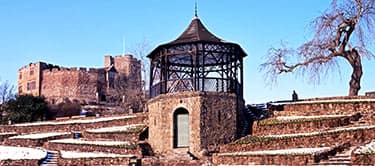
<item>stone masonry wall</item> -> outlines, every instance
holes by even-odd
[[[63,158],[58,158],[58,162],[57,160],[58,165],[64,166],[77,165],[128,165],[130,161],[130,158],[121,157],[118,157],[114,158],[75,158],[71,159]]]
[[[375,137],[375,129],[374,128],[370,129],[362,130],[348,131],[342,132],[325,135],[307,136],[288,138],[284,139],[266,140],[254,142],[247,143],[241,144],[243,143],[236,142],[222,146],[220,149],[220,152],[238,152],[245,151],[268,150],[281,149],[292,148],[296,148],[300,147],[307,148],[319,147],[341,145],[339,144],[349,143],[352,145],[360,145],[371,140]]]
[[[201,105],[199,94],[192,92],[186,92],[184,93],[170,95],[170,94],[165,95],[161,95],[157,97],[150,100],[147,105],[149,112],[149,142],[153,149],[155,153],[164,153],[171,152],[173,148],[173,114],[176,109],[182,107],[189,111],[190,142],[190,149],[195,151],[199,151],[201,146],[200,139],[200,116],[193,116],[200,113],[194,113],[199,112]]]
[[[105,72],[103,71],[92,69],[88,71],[84,68],[80,69],[72,68],[70,69],[54,69],[51,71],[47,70],[43,71],[43,78],[42,93],[49,101],[53,100],[57,103],[62,102],[65,98],[69,98],[71,100],[77,100],[83,103],[90,102],[97,102],[97,95],[99,87],[98,82],[105,82],[104,78],[103,76],[99,78],[99,75],[105,75]]]
[[[202,97],[201,123],[201,132],[200,130],[202,148],[206,148],[208,151],[218,149],[218,145],[222,145],[231,142],[236,138],[237,127],[237,119],[236,112],[237,114],[236,105],[236,97],[234,94],[214,93],[208,93]]]
[[[190,144],[189,149],[195,156],[201,156],[201,150],[210,148],[208,146],[214,146],[228,142],[234,139],[236,134],[236,99],[235,95],[224,93],[219,93],[211,92],[207,93],[201,92],[183,92],[180,93],[160,95],[152,99],[148,102],[149,118],[149,141],[155,152],[158,153],[169,152],[173,150],[173,113],[178,108],[185,108],[189,113],[190,139]]]
[[[41,77],[42,71],[49,66],[45,63],[41,62],[36,62],[38,63],[30,63],[30,64],[19,69],[18,74],[18,93],[21,94],[31,94],[36,96],[40,95],[41,83]]]
[[[273,135],[279,134],[283,134],[294,133],[299,130],[299,133],[304,133],[324,130],[325,129],[338,127],[348,125],[350,124],[350,117],[341,117],[339,118],[325,119],[313,121],[303,122],[284,123],[282,124],[261,124],[262,122],[257,121],[253,123],[253,131],[252,135],[255,136],[274,134]]]
[[[375,102],[374,97],[366,96],[359,96],[355,97],[338,97],[309,99],[303,101],[285,105],[284,107],[284,111],[276,111],[274,116],[289,116],[298,115],[305,116],[316,115],[339,114],[353,114],[359,112],[363,114],[371,114],[375,108]]]
[[[373,165],[375,162],[375,154],[356,154],[352,153],[351,156],[351,161],[353,165]]]
[[[314,162],[314,156],[312,155],[273,155],[267,156],[263,155],[259,156],[220,156],[214,155],[213,158],[213,163],[217,164],[218,165],[279,165],[283,162],[283,165],[312,165]]]
[[[141,72],[141,61],[130,55],[126,55],[124,56],[105,56],[105,67],[101,68],[92,68],[88,69],[84,68],[67,68],[41,62],[33,63],[20,68],[18,72],[18,89],[20,95],[27,94],[31,94],[35,96],[45,96],[50,103],[54,104],[62,101],[66,98],[73,100],[81,101],[81,103],[92,102],[97,102],[101,98],[109,98],[114,94],[108,86],[107,71],[112,65],[116,71],[116,77],[123,76],[128,80],[126,87],[132,90],[141,90],[142,85]]]
[[[58,143],[50,142],[46,142],[43,147],[49,150],[59,151],[60,150],[72,151],[76,151],[78,150],[82,152],[100,152],[109,153],[122,154],[126,155],[129,154],[134,155],[138,157],[142,157],[141,148],[136,145],[129,145],[129,147],[117,146],[108,146],[92,145],[78,144]]]
[[[74,131],[83,131],[87,129],[93,129],[111,126],[120,126],[132,124],[145,123],[147,115],[142,113],[137,113],[139,114],[134,114],[138,117],[133,118],[117,120],[112,120],[99,122],[91,123],[73,123],[69,124],[51,125],[46,125],[24,126],[4,125],[0,125],[0,132],[7,132],[28,133],[34,133],[49,132],[54,131],[52,132],[57,132],[61,131],[62,132],[67,131],[65,132]]]
[[[44,143],[50,140],[61,139],[67,138],[71,138],[74,136],[71,134],[67,134],[65,135],[57,136],[45,138],[37,139],[7,139],[2,143],[5,145],[13,146],[30,147],[39,147],[43,146]]]

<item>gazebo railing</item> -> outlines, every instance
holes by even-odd
[[[187,91],[196,91],[217,92],[222,92],[235,93],[239,96],[242,96],[241,91],[241,85],[238,81],[233,79],[213,78],[201,78],[197,79],[191,78],[188,78],[184,79],[175,79],[164,81],[162,81],[154,85],[150,88],[150,95],[151,97],[155,97],[161,94],[172,93]]]

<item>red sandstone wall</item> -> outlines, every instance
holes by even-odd
[[[284,106],[284,111],[276,111],[274,112],[275,116],[286,116],[299,115],[303,116],[316,115],[339,114],[353,114],[359,112],[363,114],[372,114],[375,109],[375,101],[363,101],[353,100],[352,102],[348,101],[342,101],[340,102],[341,97],[337,98],[337,99],[329,101],[325,101],[317,100],[312,103],[302,103],[288,104]],[[349,97],[352,99],[361,99],[366,97]]]
[[[37,62],[20,68],[18,73],[19,77],[18,84],[19,94],[31,94],[36,96],[41,95],[45,96],[49,102],[54,103],[63,101],[64,98],[68,98],[72,100],[76,99],[82,102],[96,102],[100,95],[111,95],[106,86],[106,75],[105,68],[99,69],[73,68],[66,68],[55,66],[40,62]],[[142,79],[141,78],[141,61],[129,55],[124,56],[117,56],[113,57],[109,56],[105,56],[105,67],[109,67],[111,64],[114,65],[119,75],[122,75],[129,79],[128,88],[132,90],[141,90]],[[35,89],[31,90],[27,90],[27,83],[31,82],[35,82]],[[31,76],[30,71],[34,71]]]
[[[99,75],[98,71],[90,71],[90,72],[85,69],[80,70],[72,68],[73,69],[54,69],[51,71],[47,70],[43,71],[42,93],[50,102],[54,99],[56,103],[62,102],[65,98],[69,98],[71,100],[75,99],[82,102],[97,101],[96,95],[98,88],[98,81],[100,81],[98,75]]]
[[[312,155],[283,155],[257,156],[220,156],[214,155],[213,158],[213,163],[217,164],[228,165],[279,165],[281,164],[286,165],[312,165],[314,162],[314,156]]]
[[[297,130],[300,133],[304,133],[317,131],[321,131],[325,129],[333,128],[348,125],[350,124],[350,117],[340,117],[342,118],[329,119],[325,119],[317,121],[303,122],[288,123],[267,125],[264,125],[258,124],[262,122],[255,121],[253,125],[253,131],[252,135],[254,136],[265,135],[274,134],[272,135],[281,134],[296,133]]]
[[[36,63],[30,63],[30,64],[19,69],[18,74],[18,87],[19,95],[30,94],[37,96],[40,95],[41,81],[42,70],[46,68],[47,66],[48,65],[42,62],[38,62]],[[35,82],[35,88],[33,89],[29,89],[28,91],[27,85],[28,87],[28,83],[33,83],[31,82]]]
[[[118,158],[84,158],[70,159],[58,158],[58,165],[64,166],[77,165],[128,165],[130,161],[130,158],[122,158],[116,157]]]
[[[375,162],[375,154],[351,154],[351,163],[354,165],[373,165]]]
[[[173,147],[173,114],[176,109],[181,107],[186,109],[189,111],[190,141],[189,151],[198,156],[202,156],[201,151],[204,149],[208,149],[214,146],[229,142],[235,138],[236,134],[236,98],[234,94],[211,92],[204,93],[202,92],[182,92],[173,94],[160,95],[152,99],[148,102],[149,118],[149,141],[156,153],[160,153],[172,151]],[[219,121],[219,113],[221,117]]]
[[[284,139],[266,140],[255,142],[247,143],[243,143],[236,142],[229,144],[220,147],[220,152],[234,152],[247,151],[266,150],[281,149],[302,147],[304,148],[308,148],[329,146],[333,146],[343,144],[348,142],[352,145],[360,145],[371,140],[375,137],[375,129],[366,129],[368,130],[344,131],[344,132],[325,135],[309,136],[296,137]]]
[[[128,119],[114,120],[100,122],[92,123],[75,123],[71,124],[53,125],[46,125],[26,126],[22,126],[4,125],[0,125],[0,132],[8,132],[27,133],[35,133],[48,132],[55,131],[53,132],[64,131],[83,131],[87,129],[93,129],[112,126],[119,126],[133,124],[137,124],[141,123],[145,124],[146,119],[147,115],[140,113],[136,114],[134,114],[138,117]]]

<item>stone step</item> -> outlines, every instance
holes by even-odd
[[[318,163],[320,164],[335,165],[342,165],[349,164],[350,166],[351,162],[349,161],[336,161],[338,162],[334,161],[322,161]]]
[[[350,158],[329,158],[329,161],[350,161]]]

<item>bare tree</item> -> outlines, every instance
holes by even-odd
[[[0,83],[0,123],[3,122],[4,122],[4,115],[6,104],[10,100],[15,98],[15,87],[12,85],[7,81]]]
[[[135,47],[132,51],[132,55],[133,54],[138,58],[141,60],[142,79],[142,90],[145,91],[146,91],[147,87],[148,79],[147,79],[149,75],[148,74],[147,70],[149,67],[149,61],[147,57],[147,54],[150,50],[150,46],[148,41],[144,39],[141,42],[137,43]]]
[[[320,79],[330,72],[334,69],[339,69],[339,57],[345,59],[352,67],[352,72],[349,84],[349,96],[356,96],[361,88],[360,83],[363,72],[361,59],[363,56],[368,58],[375,57],[373,53],[367,49],[372,43],[375,38],[375,31],[374,27],[375,15],[375,0],[345,0],[339,1],[333,0],[330,8],[312,22],[313,28],[315,34],[311,40],[306,42],[296,49],[291,49],[282,44],[281,48],[273,48],[269,49],[268,56],[266,62],[260,65],[260,69],[266,71],[266,77],[272,82],[277,81],[277,77],[281,74],[299,70],[301,75],[309,75],[312,81],[319,83]]]
[[[2,83],[0,83],[0,104],[3,103],[4,103],[15,97],[15,87],[12,85],[7,81],[6,81]]]
[[[148,74],[146,69],[148,66],[148,62],[146,56],[149,50],[149,46],[148,41],[144,40],[141,42],[136,44],[135,48],[130,52],[141,61],[141,78],[135,79],[128,77],[124,75],[119,75],[114,79],[113,88],[114,95],[113,98],[118,100],[116,102],[124,108],[127,109],[131,108],[135,111],[140,111],[144,109],[144,105],[147,101],[146,90],[147,80]]]

